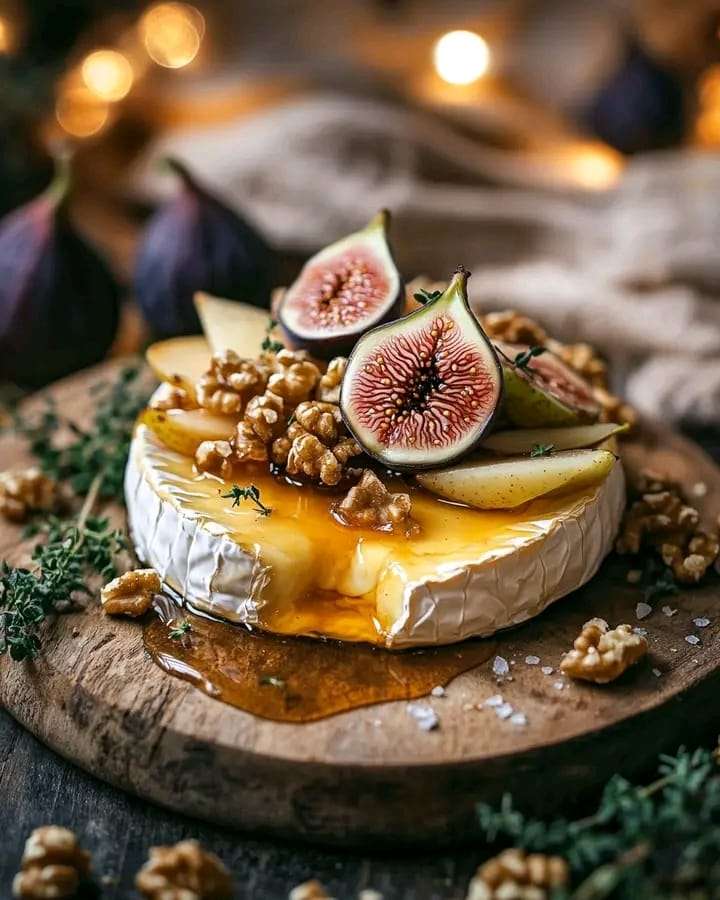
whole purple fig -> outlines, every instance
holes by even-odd
[[[59,161],[56,177],[43,194],[0,220],[0,377],[33,389],[98,361],[106,355],[117,330],[119,310],[119,291],[111,272],[95,250],[77,233],[68,216],[67,201],[70,179],[68,159]]]
[[[197,290],[266,307],[269,303],[274,254],[263,238],[245,220],[201,186],[183,165],[174,160],[167,160],[170,167],[180,178],[182,190],[156,213],[149,222],[140,246],[136,268],[135,291],[141,309],[156,334],[164,337],[198,332],[201,326],[192,300]]]

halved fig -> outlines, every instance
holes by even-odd
[[[465,454],[477,444],[490,426],[499,404],[502,391],[501,369],[492,345],[469,308],[466,293],[467,272],[460,267],[445,292],[406,317],[374,329],[359,340],[349,359],[341,391],[340,405],[348,428],[367,453],[390,468],[399,469],[430,468],[443,465]]]
[[[570,426],[596,421],[600,411],[589,384],[551,352],[542,348],[531,348],[527,346],[496,341],[495,345],[501,360],[505,385],[504,411],[509,419],[518,427],[531,428]]]
[[[279,310],[280,323],[295,345],[309,350],[315,356],[326,358],[349,352],[360,336],[368,330],[399,315],[404,302],[404,287],[388,243],[389,212],[382,210],[363,230],[351,235],[319,252],[306,263],[294,284],[286,291]]]

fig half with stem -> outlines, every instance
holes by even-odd
[[[362,334],[371,328],[400,315],[404,302],[404,288],[388,242],[389,213],[385,209],[377,214],[365,228],[323,249],[306,263],[297,279],[286,292],[279,310],[280,323],[294,345],[308,350],[317,357],[326,358],[349,352]]]
[[[461,266],[444,292],[404,318],[376,328],[360,339],[349,359],[340,398],[342,412],[348,428],[367,453],[392,469],[426,469],[444,465],[468,452],[479,442],[492,423],[502,395],[501,367],[492,345],[468,306],[466,287],[468,272]]]
[[[495,341],[495,345],[502,363],[505,386],[504,411],[512,423],[519,427],[531,428],[573,426],[596,421],[600,411],[589,384],[554,354],[542,347],[532,347]]]

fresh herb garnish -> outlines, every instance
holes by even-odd
[[[229,492],[221,495],[223,499],[228,499],[232,500],[232,507],[237,507],[244,500],[250,500],[255,506],[262,516],[268,516],[272,513],[272,509],[261,502],[260,490],[256,485],[252,484],[246,487],[237,485],[233,485]]]
[[[282,342],[272,339],[271,334],[278,324],[278,321],[271,317],[268,321],[265,332],[265,336],[261,344],[261,350],[265,352],[276,353],[284,349],[284,345]]]
[[[513,362],[515,367],[524,370],[528,369],[533,358],[537,357],[547,352],[547,348],[540,346],[534,346],[525,351],[520,352],[516,355]]]
[[[716,896],[701,890],[703,873],[718,876],[717,861],[720,856],[720,770],[712,752],[703,748],[690,752],[681,748],[675,756],[660,755],[659,777],[649,784],[637,787],[618,774],[607,782],[595,813],[581,819],[544,821],[528,817],[515,808],[511,797],[506,795],[498,809],[482,803],[477,809],[481,827],[487,840],[533,852],[556,854],[565,858],[571,869],[574,891],[557,895],[582,900],[656,898]],[[682,891],[683,885],[699,889],[698,893]]]
[[[439,298],[444,293],[440,290],[428,291],[424,289],[420,289],[413,293],[414,299],[424,305]]]
[[[260,685],[268,685],[276,688],[280,690],[284,690],[286,686],[285,680],[273,675],[262,675],[259,680]]]
[[[107,519],[93,517],[89,514],[99,494],[102,478],[99,474],[92,485],[77,521],[50,518],[35,531],[45,533],[45,540],[37,545],[33,552],[34,568],[13,567],[4,561],[0,568],[0,655],[8,652],[13,660],[34,659],[40,650],[39,626],[51,613],[65,611],[71,604],[72,593],[91,594],[85,582],[90,575],[99,575],[106,581],[116,576],[115,556],[126,547],[123,533],[111,528]]]
[[[531,458],[536,458],[550,455],[554,449],[555,444],[547,444],[537,443],[531,448],[530,455]]]
[[[178,641],[182,640],[186,636],[187,636],[192,629],[192,623],[187,619],[185,619],[172,627],[169,632],[169,636],[171,640]]]
[[[99,397],[91,425],[86,431],[74,422],[61,420],[52,401],[48,401],[46,409],[35,420],[18,418],[16,422],[17,429],[25,436],[44,473],[58,480],[66,480],[77,494],[85,495],[96,478],[100,476],[99,497],[123,502],[123,479],[135,420],[148,401],[147,388],[138,383],[140,370],[137,366],[124,368],[111,386],[101,383],[90,389]],[[65,425],[74,437],[69,442],[63,441],[58,433]]]

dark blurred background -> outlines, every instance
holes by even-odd
[[[563,339],[590,338],[610,357],[615,376],[642,410],[677,420],[714,421],[720,414],[720,376],[714,361],[720,346],[720,324],[714,300],[720,284],[716,191],[720,182],[720,3],[707,0],[484,0],[332,0],[221,0],[149,3],[94,0],[0,0],[0,213],[4,214],[37,196],[51,179],[53,154],[70,145],[74,153],[71,213],[74,226],[108,261],[124,302],[112,353],[137,350],[156,330],[134,303],[133,266],[148,216],[178,193],[177,178],[159,169],[157,160],[169,154],[183,161],[203,184],[245,217],[275,251],[268,284],[287,283],[312,251],[365,223],[380,205],[395,213],[394,242],[403,274],[444,278],[460,261],[473,268],[472,297],[477,306],[516,306],[544,320]],[[691,361],[702,385],[679,396],[675,386]],[[188,255],[204,252],[196,245],[167,250]]]

